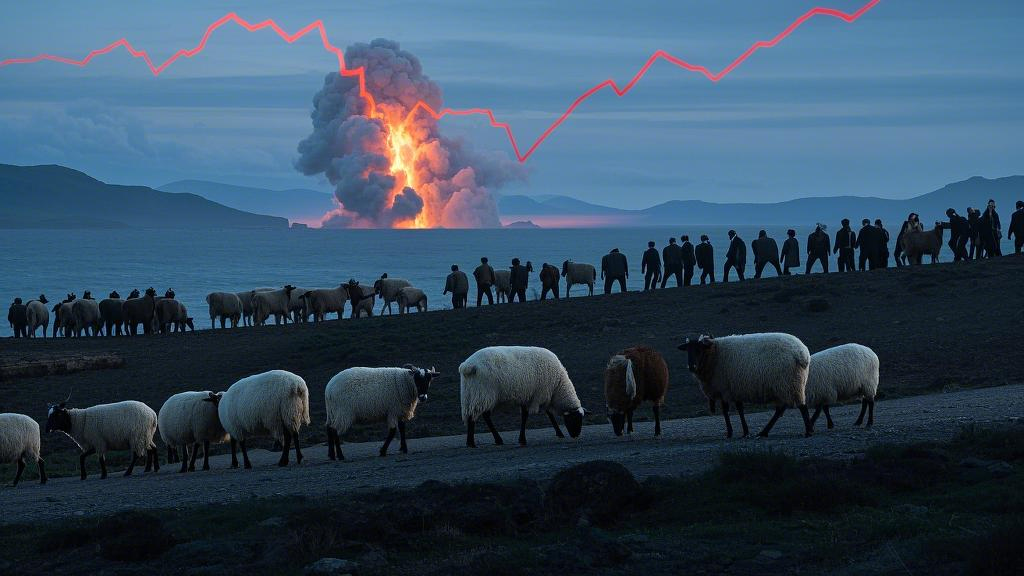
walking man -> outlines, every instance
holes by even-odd
[[[644,291],[648,291],[656,288],[661,275],[661,261],[659,253],[655,247],[655,241],[648,241],[648,248],[643,254],[641,271],[644,276],[645,281],[644,286]]]
[[[469,285],[467,276],[464,272],[460,271],[458,265],[453,264],[451,267],[451,272],[447,277],[443,295],[450,293],[452,294],[452,304],[454,310],[467,307]]]
[[[676,238],[671,237],[667,246],[663,249],[662,255],[664,270],[660,288],[665,288],[668,280],[670,276],[674,275],[677,283],[677,287],[682,286],[683,256],[683,250],[676,242]]]
[[[957,214],[954,208],[950,208],[945,212],[950,221],[942,227],[950,229],[951,235],[948,245],[953,253],[955,262],[968,259],[968,255],[966,246],[970,236],[970,225],[967,219]]]
[[[1016,211],[1012,214],[1007,236],[1008,241],[1012,237],[1014,240],[1015,254],[1021,254],[1024,246],[1024,201],[1017,200],[1016,205]]]
[[[620,252],[618,248],[614,248],[602,258],[601,267],[601,276],[604,281],[604,294],[610,294],[613,282],[618,282],[620,286],[620,292],[626,292],[626,281],[628,278],[628,264],[626,256]]]
[[[799,242],[795,237],[796,231],[790,228],[787,232],[788,239],[783,244],[781,259],[783,267],[783,275],[791,275],[790,269],[800,267],[800,253]]]
[[[694,247],[690,241],[688,235],[682,235],[680,239],[682,243],[681,248],[682,256],[682,261],[684,272],[684,286],[690,286],[692,282],[696,260],[694,251]]]
[[[879,268],[888,268],[889,264],[889,259],[890,253],[888,245],[890,240],[890,234],[884,227],[882,222],[880,219],[876,219],[874,223],[879,232],[879,242],[880,246],[879,259]]]
[[[740,281],[745,280],[744,275],[746,259],[746,247],[743,241],[733,229],[728,232],[730,242],[725,261],[723,282],[728,282],[730,269],[735,269]]]
[[[700,284],[703,285],[709,277],[712,284],[715,282],[714,263],[714,251],[707,235],[701,235],[701,241],[699,245],[695,247],[695,260],[697,265],[701,270]]]
[[[779,249],[776,241],[768,236],[766,230],[761,230],[756,240],[752,241],[751,246],[755,262],[755,278],[760,278],[766,265],[770,264],[777,270],[777,276],[782,276],[779,259]]]
[[[820,262],[822,267],[823,273],[829,273],[829,258],[831,251],[831,242],[830,238],[826,232],[826,225],[818,223],[815,230],[808,236],[807,243],[807,261],[805,273],[809,275],[815,262]]]
[[[840,272],[847,271],[854,271],[854,248],[856,245],[856,235],[850,227],[850,223],[849,219],[843,219],[841,229],[837,231],[834,244],[833,253],[839,253],[838,260],[838,267]]]
[[[526,289],[528,285],[528,272],[532,269],[532,265],[522,266],[519,258],[513,258],[509,279],[511,291],[509,302],[515,302],[517,298],[521,303],[526,301]]]
[[[493,295],[490,287],[495,283],[495,276],[493,268],[489,265],[487,257],[481,257],[481,265],[474,270],[473,274],[477,284],[477,307],[481,306],[483,296],[487,295],[488,305],[493,304]]]

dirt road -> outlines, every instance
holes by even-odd
[[[410,455],[376,456],[381,442],[344,444],[348,462],[328,462],[324,445],[306,447],[303,465],[281,469],[276,466],[277,454],[259,450],[252,451],[254,470],[230,470],[228,456],[215,457],[212,471],[178,474],[176,465],[165,465],[159,473],[123,478],[116,471],[104,482],[95,474],[84,482],[74,478],[52,479],[45,487],[27,482],[15,489],[0,489],[0,502],[4,510],[1,523],[18,523],[111,513],[122,509],[190,507],[268,497],[292,495],[343,497],[348,492],[386,487],[413,487],[427,480],[456,481],[492,481],[516,478],[546,479],[570,464],[597,459],[618,460],[639,476],[693,474],[708,469],[722,450],[782,449],[796,456],[845,457],[861,453],[873,443],[947,440],[961,427],[972,423],[1005,422],[1024,417],[1024,384],[895,399],[877,403],[875,426],[870,431],[852,427],[859,405],[833,409],[837,429],[824,430],[824,419],[819,420],[815,437],[802,438],[802,423],[796,410],[787,412],[774,429],[772,438],[724,439],[724,425],[719,415],[666,421],[663,438],[653,439],[651,423],[640,423],[633,437],[614,438],[610,426],[588,426],[577,441],[556,439],[550,429],[528,430],[529,447],[521,448],[516,443],[516,431],[504,432],[505,446],[495,447],[488,433],[478,435],[479,449],[464,448],[464,436],[445,436],[410,440]],[[765,423],[769,414],[757,412],[748,418],[754,433]]]

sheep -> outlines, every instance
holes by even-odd
[[[566,298],[568,298],[570,290],[574,284],[587,284],[589,291],[589,295],[593,296],[594,285],[597,277],[596,269],[593,265],[584,263],[576,263],[569,260],[565,260],[562,266],[562,276],[566,278]]]
[[[302,425],[310,423],[308,390],[305,381],[295,374],[281,370],[273,370],[244,378],[232,384],[222,396],[218,409],[221,423],[230,436],[232,459],[231,468],[238,468],[237,447],[241,447],[245,469],[253,468],[247,454],[246,440],[260,436],[270,436],[284,445],[278,466],[287,466],[289,461],[289,449],[293,440],[297,464],[303,459],[299,443],[299,431]]]
[[[624,421],[627,425],[627,433],[633,433],[633,412],[644,401],[652,401],[655,424],[654,436],[661,435],[660,409],[664,402],[669,383],[668,367],[662,356],[656,351],[647,347],[639,346],[622,350],[611,358],[606,368],[604,377],[606,401],[615,436],[622,436]]]
[[[184,332],[185,328],[188,324],[188,316],[187,309],[184,304],[177,300],[166,297],[156,302],[156,316],[157,326],[160,332],[166,334],[172,330],[176,332]]]
[[[40,457],[40,434],[38,422],[26,415],[13,413],[2,413],[0,417],[0,463],[17,463],[17,470],[14,481],[12,486],[17,486],[26,467],[25,458],[28,457],[37,463],[41,485],[47,482],[44,460]]]
[[[100,313],[106,332],[107,336],[114,336],[116,330],[116,335],[122,335],[122,328],[124,319],[123,308],[124,302],[116,291],[112,291],[109,295],[107,299],[102,300],[99,304]]]
[[[97,336],[101,333],[103,325],[103,320],[98,302],[92,299],[83,298],[73,302],[71,306],[71,327],[76,337],[81,337],[83,330],[88,337],[91,328],[92,336]]]
[[[156,302],[156,292],[154,288],[150,286],[145,292],[145,296],[140,298],[136,289],[122,305],[124,321],[127,333],[132,336],[136,335],[138,325],[142,325],[143,334],[151,334],[153,330],[153,324],[155,316]]]
[[[242,318],[244,326],[251,326],[253,318],[253,309],[252,298],[253,292],[267,292],[276,290],[273,288],[264,287],[236,293],[242,304]]]
[[[350,295],[349,291],[343,283],[336,288],[330,289],[318,289],[307,291],[302,297],[306,303],[304,314],[312,316],[315,323],[325,320],[328,313],[336,313],[339,320],[342,318],[345,304],[349,299]]]
[[[200,442],[203,444],[204,452],[203,470],[209,470],[210,443],[223,443],[228,441],[228,436],[220,421],[218,413],[218,405],[223,394],[209,391],[178,393],[167,399],[158,413],[158,426],[161,437],[168,449],[168,462],[174,462],[172,454],[175,447],[181,446],[181,472],[194,471]],[[191,446],[191,458],[188,457]]]
[[[944,228],[941,222],[936,222],[934,228],[929,231],[914,230],[903,234],[902,241],[902,248],[910,264],[922,264],[922,257],[927,254],[931,257],[931,263],[937,263],[940,252],[943,245],[942,241]]]
[[[745,438],[749,433],[743,409],[743,402],[772,403],[777,409],[759,436],[766,437],[786,408],[796,405],[799,409],[805,423],[805,436],[812,436],[812,428],[805,400],[805,392],[810,356],[807,348],[796,336],[780,333],[758,333],[717,338],[703,335],[696,339],[688,339],[677,348],[688,353],[688,368],[696,377],[709,403],[709,409],[713,414],[716,399],[721,401],[728,437],[732,437],[732,427],[728,412],[729,402],[735,403],[741,422]]]
[[[480,349],[467,358],[459,367],[462,418],[467,427],[467,447],[475,447],[475,422],[482,417],[498,445],[504,444],[491,419],[491,411],[500,404],[506,403],[520,406],[521,422],[519,444],[526,445],[526,423],[528,415],[544,410],[560,439],[564,437],[552,411],[557,410],[562,412],[566,428],[572,438],[577,438],[581,433],[583,417],[587,412],[582,406],[567,372],[555,354],[545,348],[517,346],[493,346]]]
[[[559,288],[560,276],[559,269],[555,266],[551,265],[547,263],[543,263],[539,276],[542,286],[542,291],[540,297],[541,300],[545,300],[548,292],[550,291],[555,299],[559,299]]]
[[[34,338],[37,328],[42,327],[42,337],[45,338],[49,325],[49,311],[46,305],[48,303],[45,294],[40,294],[39,299],[31,300],[26,304],[27,332],[30,337]]]
[[[211,329],[215,328],[215,320],[220,318],[220,325],[222,329],[226,327],[226,322],[230,320],[232,328],[237,328],[239,321],[242,319],[244,307],[241,299],[237,294],[229,292],[212,292],[206,296],[206,301],[208,305],[211,324]]]
[[[253,324],[259,326],[264,325],[269,315],[274,315],[276,324],[281,324],[282,319],[287,325],[290,308],[290,297],[295,287],[289,284],[280,289],[269,291],[254,291],[250,293],[253,311]]]
[[[494,270],[494,276],[495,280],[494,284],[496,295],[496,301],[499,303],[505,302],[506,303],[510,301],[511,293],[511,270]]]
[[[306,300],[302,297],[310,290],[303,288],[294,288],[289,297],[289,311],[292,316],[292,321],[296,323],[309,321],[309,313],[307,310]]]
[[[379,453],[381,457],[386,456],[388,448],[395,435],[396,426],[400,434],[400,453],[408,453],[404,423],[413,418],[419,401],[426,401],[431,380],[440,374],[432,368],[428,370],[407,365],[402,368],[374,368],[356,367],[346,369],[332,377],[325,388],[325,398],[327,418],[328,458],[344,460],[340,437],[355,423],[369,423],[387,420],[388,434]]]
[[[850,343],[820,351],[810,356],[810,364],[805,393],[807,406],[816,408],[810,422],[813,427],[822,410],[825,414],[828,428],[832,430],[834,426],[829,410],[829,406],[851,398],[861,397],[862,401],[860,414],[854,425],[860,427],[866,411],[868,415],[867,427],[873,426],[873,409],[879,381],[879,361],[877,356],[869,347]]]
[[[397,300],[400,314],[405,314],[410,308],[415,307],[418,312],[427,312],[427,296],[421,289],[409,286],[399,289]]]
[[[85,462],[89,455],[98,453],[101,467],[101,479],[107,479],[106,453],[111,450],[131,450],[131,460],[124,476],[131,476],[138,457],[146,455],[145,472],[159,471],[159,461],[156,446],[153,440],[158,424],[157,414],[144,403],[136,401],[123,401],[117,403],[98,405],[83,409],[67,408],[66,401],[49,407],[46,429],[47,433],[58,431],[70,437],[82,451],[80,458],[80,476],[83,481],[87,476]]]
[[[385,273],[381,278],[375,281],[373,292],[375,296],[379,296],[383,302],[380,314],[384,314],[385,307],[390,315],[392,313],[391,304],[397,301],[398,294],[401,288],[412,286],[407,280],[395,278],[388,278]]]
[[[375,303],[375,295],[370,292],[366,287],[360,286],[358,282],[351,278],[346,285],[348,291],[350,296],[350,301],[352,308],[351,318],[355,318],[360,317],[365,314],[368,318],[373,316],[373,307]]]
[[[74,328],[73,305],[76,298],[76,294],[72,293],[67,296],[66,300],[57,305],[55,309],[56,313],[56,320],[54,326],[54,336],[56,336],[56,332],[59,324],[64,337],[70,337],[74,335]]]

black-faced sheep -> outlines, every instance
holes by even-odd
[[[50,316],[49,311],[46,305],[48,302],[44,294],[40,294],[39,298],[34,300],[30,300],[26,305],[27,332],[29,337],[35,338],[37,328],[42,327],[42,335],[45,339],[49,326]]]
[[[566,280],[566,298],[568,298],[572,286],[576,284],[584,284],[588,286],[588,294],[592,297],[597,274],[595,267],[591,264],[581,263],[576,263],[569,260],[563,261],[562,271],[562,275]]]
[[[40,455],[41,448],[39,425],[34,419],[22,414],[5,413],[0,415],[0,463],[17,463],[17,470],[13,485],[17,486],[26,467],[25,459],[28,458],[37,463],[41,485],[47,481],[44,462]]]
[[[383,302],[381,311],[383,315],[385,308],[390,315],[392,313],[391,304],[397,301],[399,292],[402,288],[412,286],[407,280],[395,278],[388,278],[386,274],[374,282],[373,292],[375,296],[379,296]]]
[[[229,438],[219,419],[218,406],[223,393],[214,393],[210,391],[181,392],[172,396],[164,403],[158,414],[159,433],[168,449],[168,462],[172,462],[175,456],[171,449],[181,447],[181,472],[194,471],[200,442],[204,449],[203,470],[209,470],[210,443],[225,443]],[[191,447],[191,457],[188,456]]]
[[[146,472],[159,470],[158,454],[153,439],[157,429],[157,414],[145,404],[135,401],[125,401],[116,403],[93,406],[85,409],[68,409],[65,403],[50,406],[47,421],[47,432],[59,431],[73,439],[82,451],[80,458],[81,480],[87,477],[85,464],[87,456],[98,453],[101,466],[101,478],[107,478],[106,453],[111,450],[130,450],[132,458],[124,476],[131,475],[139,456],[146,456]]]
[[[305,315],[312,315],[314,323],[326,320],[327,313],[336,313],[339,321],[342,317],[345,305],[350,298],[350,294],[347,286],[343,284],[334,289],[317,289],[311,290],[302,295],[305,302]]]
[[[669,383],[669,376],[667,364],[659,353],[651,348],[641,346],[624,349],[610,359],[605,371],[605,393],[609,416],[615,434],[621,437],[625,422],[627,433],[633,433],[633,413],[645,400],[652,403],[655,422],[655,435],[661,435],[661,425],[660,410],[664,402]]]
[[[112,291],[107,298],[99,302],[99,307],[101,316],[107,336],[122,335],[122,330],[124,321],[123,306],[124,302],[116,291]]]
[[[304,380],[295,374],[281,370],[273,370],[244,378],[231,385],[221,398],[218,409],[218,413],[221,423],[231,438],[232,468],[238,468],[237,447],[241,447],[245,468],[252,468],[247,454],[246,441],[253,437],[270,436],[283,444],[279,466],[287,466],[289,459],[289,451],[293,441],[298,464],[303,460],[298,437],[301,426],[310,424],[308,390]]]
[[[296,288],[289,284],[280,289],[269,291],[252,291],[250,296],[253,309],[253,321],[255,325],[260,326],[264,325],[269,316],[273,315],[275,319],[275,324],[288,323],[289,316],[291,309],[291,294]]]
[[[99,304],[94,299],[88,298],[83,298],[73,302],[71,308],[71,326],[76,337],[80,337],[84,331],[86,336],[90,336],[90,330],[92,336],[97,336],[101,333],[103,325],[103,320]]]

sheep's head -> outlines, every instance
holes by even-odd
[[[170,299],[174,299],[175,298],[175,294],[174,290],[169,288],[165,293],[164,298]]]
[[[379,279],[374,282],[373,289],[374,296],[375,295],[380,295],[381,293],[382,286],[383,284],[382,279]]]
[[[38,299],[42,304],[46,304],[49,302],[45,295],[46,294],[40,294],[39,298]]]
[[[565,260],[562,265],[562,269],[561,273],[563,277],[567,275],[568,271],[568,267],[570,263],[570,260]]]
[[[140,297],[140,293],[138,289],[133,289],[127,298],[131,299],[138,298]]]
[[[109,296],[110,299],[120,299],[120,297],[119,293],[115,290],[110,293]]]
[[[571,438],[578,438],[580,435],[582,430],[583,418],[588,412],[582,406],[576,409],[563,412],[563,418],[566,429]]]
[[[146,297],[151,297],[155,298],[156,296],[156,290],[152,287],[148,287],[145,293]]]
[[[679,350],[688,352],[688,367],[691,372],[698,374],[708,360],[711,353],[714,347],[714,340],[712,336],[708,335],[702,335],[695,339],[687,338],[684,343],[678,346]]]
[[[286,297],[290,298],[292,293],[295,289],[296,288],[292,285],[288,284],[283,287],[283,288],[286,294]]]
[[[188,329],[192,330],[194,333],[195,329],[194,326],[194,321],[193,317],[187,317],[185,321],[185,325],[186,325]]]
[[[46,427],[46,432],[61,431],[59,432],[69,433],[71,429],[71,420],[68,408],[66,406],[66,402],[60,402],[62,403],[49,405]]]
[[[223,396],[223,392],[216,392],[218,393],[209,392],[207,397],[202,399],[202,401],[214,403],[214,406],[218,406]]]
[[[427,401],[429,388],[432,379],[440,375],[433,366],[429,369],[418,368],[408,364],[404,367],[409,370],[413,378],[420,401]]]
[[[617,376],[621,374],[625,395],[631,399],[635,399],[637,392],[635,378],[633,371],[632,362],[629,358],[622,354],[618,354],[611,357],[605,370]],[[608,417],[612,424],[615,435],[620,436],[622,435],[625,422],[625,413],[617,407],[608,406],[609,410]]]

